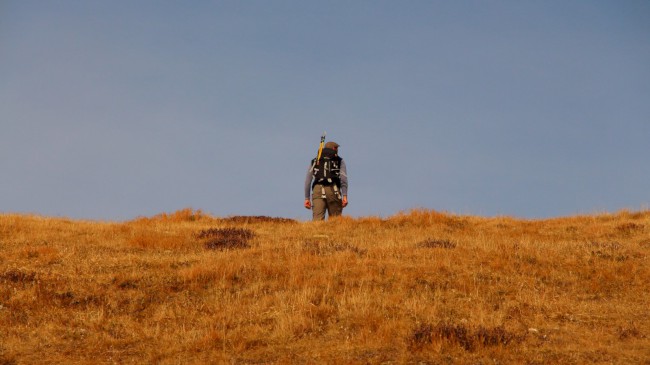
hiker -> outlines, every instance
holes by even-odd
[[[338,144],[331,141],[325,144],[320,159],[316,158],[313,159],[308,170],[304,185],[305,197],[304,205],[306,209],[312,209],[314,221],[325,220],[326,210],[329,217],[338,216],[342,214],[342,209],[348,205],[347,192],[348,182],[345,162],[338,155]]]

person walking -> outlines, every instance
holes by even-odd
[[[342,209],[348,205],[347,191],[348,187],[348,181],[345,161],[338,154],[339,145],[331,141],[326,143],[321,154],[320,159],[316,158],[313,159],[308,170],[304,185],[305,197],[304,205],[306,209],[312,209],[313,221],[325,220],[326,211],[329,217],[338,216],[342,214]]]

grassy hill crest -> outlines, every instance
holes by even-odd
[[[283,218],[255,216],[215,217],[190,208],[124,222],[100,222],[15,214],[0,215],[0,364],[93,363],[194,363],[277,364],[310,363],[354,364],[379,363],[528,363],[650,363],[650,268],[650,211],[608,213],[539,220],[467,216],[424,210],[405,211],[390,217],[339,218],[324,222],[304,222]]]

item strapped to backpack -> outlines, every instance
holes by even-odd
[[[316,161],[316,163],[317,165],[321,157],[324,146],[326,136],[326,132],[323,132],[323,134],[321,137],[321,139],[317,156]]]

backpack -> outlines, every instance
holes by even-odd
[[[321,157],[318,161],[318,164],[316,159],[312,159],[312,173],[314,177],[313,185],[319,184],[328,186],[333,184],[340,187],[340,172],[341,158],[337,155],[326,150],[325,148]]]

